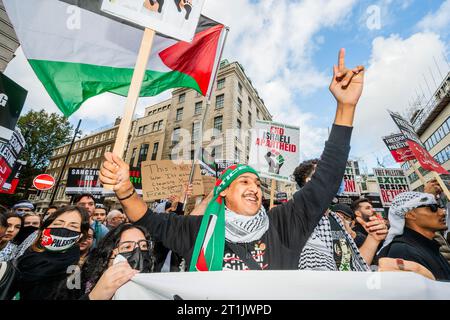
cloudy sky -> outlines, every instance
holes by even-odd
[[[366,68],[366,82],[363,95],[358,106],[352,143],[351,158],[363,160],[369,170],[376,165],[378,160],[389,166],[395,166],[380,138],[396,131],[385,109],[407,113],[413,101],[418,94],[428,99],[449,69],[450,17],[450,0],[386,0],[372,1],[360,0],[231,0],[227,1],[207,0],[204,10],[204,14],[229,26],[230,30],[223,58],[241,63],[276,121],[301,126],[301,160],[319,156],[334,117],[335,102],[328,90],[332,67],[336,62],[339,48],[345,47],[347,52],[347,65],[351,67],[362,63]],[[69,119],[74,124],[82,117],[83,123],[82,129],[87,132],[113,122],[122,112],[125,99],[109,94],[105,94],[91,99]],[[50,111],[59,112],[31,70],[19,47],[16,57],[7,68],[6,74],[30,91],[24,110],[45,108]],[[167,92],[156,97],[140,99],[137,113],[142,114],[144,107],[171,97]]]

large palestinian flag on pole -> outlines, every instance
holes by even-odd
[[[8,15],[14,27],[25,55],[36,74],[59,109],[67,116],[73,114],[87,99],[105,92],[115,93],[123,96],[127,95],[143,34],[144,28],[105,13],[100,10],[102,0],[3,0]],[[202,16],[200,20],[192,43],[182,42],[159,34],[155,37],[150,58],[139,96],[154,96],[168,89],[180,87],[192,88],[207,97],[211,91],[224,40],[226,28],[221,24]]]

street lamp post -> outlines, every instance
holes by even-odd
[[[65,158],[64,163],[59,174],[58,178],[53,191],[51,199],[49,205],[50,206],[52,205],[56,196],[57,191],[64,172],[66,165],[72,149],[74,143],[77,137],[80,132],[79,127],[80,129],[81,122],[81,118],[79,121],[76,129],[71,143],[69,147],[69,149]]]

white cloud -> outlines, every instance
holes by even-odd
[[[427,31],[444,32],[448,32],[450,25],[450,0],[445,0],[441,5],[437,11],[433,13],[429,13],[418,23],[417,27],[422,30]]]
[[[371,57],[367,68],[364,91],[357,109],[353,139],[353,144],[358,151],[358,155],[364,157],[371,168],[376,165],[376,158],[389,153],[382,142],[381,137],[398,131],[388,114],[387,109],[405,114],[409,104],[416,95],[416,89],[426,88],[424,77],[434,93],[435,87],[431,75],[431,71],[437,79],[439,74],[433,58],[434,56],[442,71],[448,72],[448,67],[441,57],[446,50],[446,46],[439,36],[433,33],[417,33],[404,39],[395,34],[387,38],[379,37],[373,40]],[[427,93],[428,99],[431,94]]]

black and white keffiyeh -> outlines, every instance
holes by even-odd
[[[330,218],[328,215],[324,215],[321,219],[311,235],[301,253],[298,268],[300,270],[339,271],[337,264],[334,257],[332,232]],[[368,265],[362,257],[352,237],[349,235],[339,217],[333,212],[328,212],[340,226],[348,243],[350,244],[350,249],[352,252],[352,264],[355,270],[352,271],[371,271]]]
[[[253,216],[244,216],[236,213],[232,211],[225,207],[225,237],[227,241],[234,243],[248,243],[254,241],[259,240],[262,236],[269,228],[269,219],[267,213],[262,205],[261,208],[257,214]]]
[[[422,205],[438,204],[433,195],[427,193],[415,192],[404,192],[397,195],[392,202],[390,207],[388,216],[390,225],[390,229],[382,247],[379,252],[385,247],[390,244],[395,237],[403,234],[404,230],[405,222],[405,214],[410,211]]]

